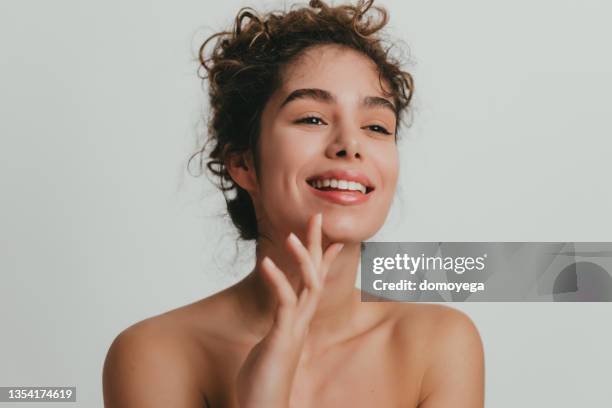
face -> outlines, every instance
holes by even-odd
[[[271,97],[262,113],[259,146],[259,178],[251,192],[260,223],[260,231],[266,235],[283,237],[290,232],[304,233],[309,217],[318,212],[323,212],[323,232],[326,239],[332,242],[361,242],[375,234],[384,223],[395,192],[399,169],[398,154],[395,140],[396,120],[392,98],[383,94],[376,65],[366,56],[349,48],[333,45],[323,45],[308,49],[282,71],[282,85]]]

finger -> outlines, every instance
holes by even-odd
[[[317,289],[320,285],[312,260],[310,252],[304,246],[296,235],[292,233],[290,233],[287,239],[287,246],[298,264],[305,286],[312,289]]]
[[[295,325],[305,328],[309,326],[313,316],[317,308],[319,301],[320,295],[315,293],[311,293],[308,289],[305,289],[306,295],[304,296],[301,295],[298,301],[297,307],[298,313],[295,319]]]
[[[324,255],[324,259],[320,266],[321,274],[319,291],[310,291],[305,290],[301,292],[298,299],[297,308],[300,312],[301,315],[307,316],[306,319],[308,320],[311,318],[315,311],[325,284],[325,279],[331,265],[344,246],[344,243],[335,243],[327,247]]]
[[[311,217],[309,221],[307,237],[308,241],[307,243],[309,252],[310,252],[313,258],[315,265],[318,265],[320,262],[322,254],[321,239],[322,241],[322,220],[323,214],[319,213]]]
[[[297,310],[302,310],[304,307],[306,303],[311,296],[308,295],[310,295],[310,291],[308,288],[304,288],[300,293],[296,306]]]
[[[323,282],[333,262],[344,247],[344,243],[334,243],[329,246],[325,251],[321,265],[321,269],[323,273]]]
[[[291,285],[288,281],[285,275],[267,255],[261,262],[262,272],[267,281],[272,288],[279,302],[280,306],[292,306],[296,304],[297,298],[295,293]]]

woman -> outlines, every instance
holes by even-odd
[[[483,354],[480,338],[470,319],[458,311],[439,305],[363,302],[355,285],[361,242],[374,235],[384,223],[396,189],[399,167],[396,137],[401,116],[410,103],[413,80],[387,54],[375,34],[387,23],[386,11],[372,6],[371,1],[352,6],[331,7],[319,1],[310,1],[310,7],[260,16],[246,8],[239,12],[234,30],[213,35],[201,48],[201,61],[209,79],[212,114],[209,132],[213,147],[207,167],[219,178],[221,189],[226,193],[227,209],[242,238],[256,241],[256,263],[251,273],[237,284],[200,301],[138,323],[123,331],[114,341],[106,358],[103,378],[105,407],[420,407],[483,407]],[[210,57],[206,58],[205,46],[213,39],[217,40]],[[378,11],[379,21],[370,16],[372,10]]]

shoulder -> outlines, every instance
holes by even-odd
[[[461,311],[444,305],[413,303],[411,304],[399,304],[394,312],[396,316],[395,331],[400,342],[409,342],[414,345],[415,352],[420,356],[423,374],[421,384],[420,407],[440,407],[444,406],[467,407],[482,407],[484,395],[484,358],[483,347],[479,332],[471,318]]]
[[[103,387],[105,407],[127,407],[136,406],[159,407],[201,407],[205,398],[201,390],[201,374],[194,365],[196,354],[203,355],[198,349],[198,345],[176,318],[164,314],[144,320],[129,327],[116,336],[107,353],[103,370]]]
[[[477,329],[471,318],[461,311],[444,305],[420,303],[391,303],[389,314],[394,321],[395,331],[401,335],[414,337],[418,337],[431,346],[433,341],[436,345],[440,347],[448,346],[449,341],[447,336],[452,335],[455,342],[461,339],[468,341],[481,340]]]

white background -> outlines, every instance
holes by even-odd
[[[0,385],[76,385],[79,407],[102,407],[101,374],[104,356],[115,335],[134,322],[205,297],[239,279],[251,266],[249,245],[241,249],[242,260],[235,263],[234,232],[222,217],[223,201],[205,177],[193,178],[184,168],[202,130],[205,95],[196,74],[195,50],[206,35],[229,26],[240,5],[252,5],[259,9],[283,8],[283,2],[208,1],[58,1],[4,0],[0,4]],[[404,41],[417,87],[412,128],[405,129],[400,143],[402,172],[399,193],[387,223],[375,239],[397,241],[612,241],[611,138],[612,55],[609,51],[611,5],[604,1],[386,1],[382,3],[391,13],[389,34]],[[486,351],[486,395],[488,407],[602,407],[610,405],[612,304],[479,303],[453,305],[467,312],[479,327]]]

